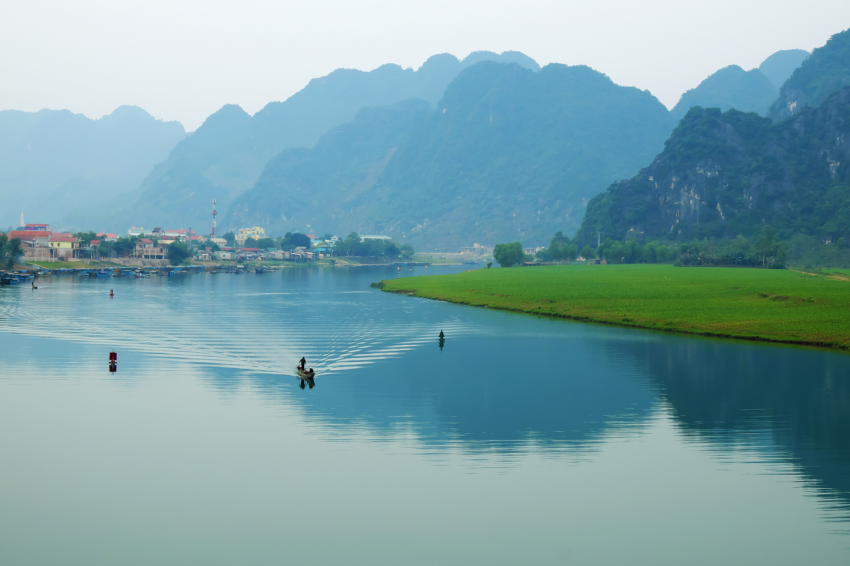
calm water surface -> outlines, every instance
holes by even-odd
[[[0,290],[0,565],[191,564],[512,564],[850,564],[850,355],[680,336],[537,318],[382,293],[369,288],[369,282],[396,276],[394,269],[360,269],[289,269],[273,274],[201,274],[143,280],[53,276],[41,279],[36,292],[23,285]],[[292,371],[302,354],[318,372],[314,388],[303,387]],[[108,352],[118,351],[118,373],[108,373]],[[441,328],[447,337],[442,351],[436,339]]]

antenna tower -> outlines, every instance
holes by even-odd
[[[216,218],[217,214],[216,205],[216,199],[213,199],[212,221],[212,229],[211,234],[213,237],[216,236]]]

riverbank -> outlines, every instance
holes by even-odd
[[[721,268],[685,268],[662,265],[591,265],[475,270],[453,275],[439,275],[383,281],[383,290],[457,303],[591,322],[720,337],[811,345],[850,351],[850,282],[827,275],[780,270]]]

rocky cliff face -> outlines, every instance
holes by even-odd
[[[732,110],[722,114],[718,109],[692,108],[676,129],[660,155],[634,178],[611,185],[608,190],[590,201],[578,238],[584,243],[595,243],[598,230],[603,238],[684,239],[710,237],[731,237],[754,234],[764,223],[778,228],[786,235],[802,233],[833,240],[850,235],[850,86],[829,97],[819,108],[805,108],[790,119],[776,124],[765,118]]]
[[[816,49],[801,64],[781,87],[779,97],[770,108],[767,115],[774,120],[780,120],[792,116],[808,106],[814,107],[820,105],[828,96],[850,84],[850,29],[833,35],[823,47]]]

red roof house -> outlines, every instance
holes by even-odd
[[[17,238],[22,241],[26,241],[31,242],[36,239],[45,239],[50,237],[52,233],[38,230],[14,230],[9,232],[8,237],[10,239]]]

